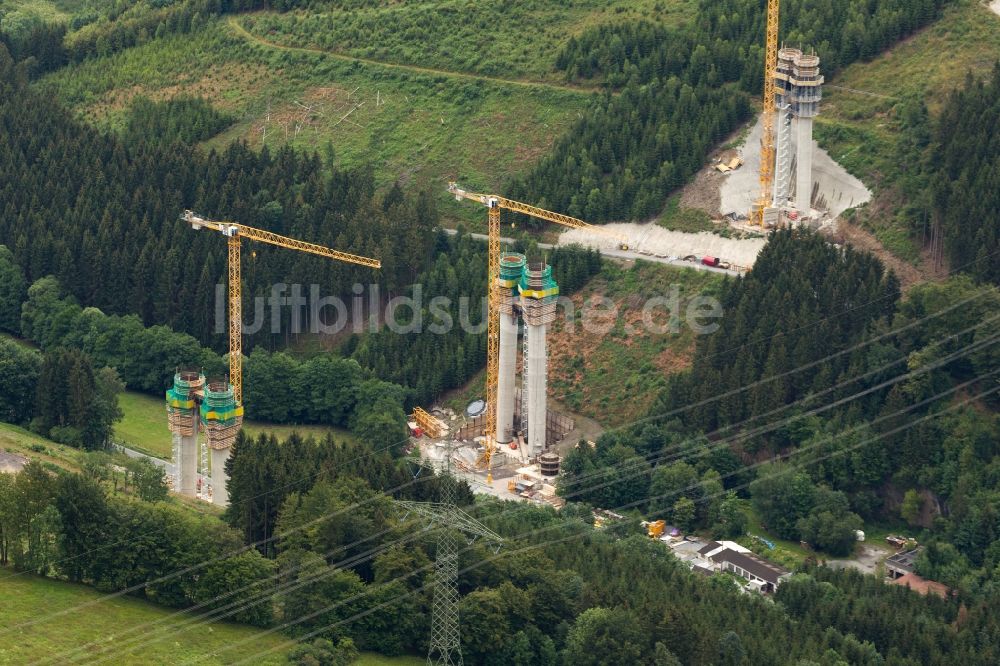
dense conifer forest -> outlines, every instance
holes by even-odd
[[[1000,432],[997,389],[1000,366],[993,325],[1000,310],[1000,292],[963,276],[917,287],[901,300],[895,277],[869,254],[834,249],[812,232],[776,231],[748,277],[729,283],[723,298],[727,315],[716,334],[698,339],[691,371],[672,375],[666,391],[644,424],[602,435],[595,448],[579,447],[566,456],[560,493],[598,506],[637,508],[687,529],[706,528],[722,538],[742,534],[746,527],[746,499],[767,528],[782,538],[810,543],[817,551],[837,556],[851,552],[854,531],[865,521],[906,521],[934,545],[918,563],[918,571],[974,597],[996,595],[1000,544],[1000,496],[994,482]]]
[[[51,274],[79,301],[110,314],[137,314],[144,325],[163,324],[221,349],[222,340],[213,321],[215,285],[225,282],[225,243],[210,233],[194,233],[177,215],[188,208],[214,219],[228,219],[366,256],[385,258],[380,272],[268,247],[247,248],[243,270],[248,306],[255,295],[267,295],[273,283],[319,284],[323,296],[336,295],[349,302],[351,285],[379,283],[390,292],[410,283],[428,260],[437,215],[427,196],[393,191],[384,199],[376,194],[371,172],[333,170],[314,155],[301,155],[287,148],[274,155],[235,143],[219,154],[179,144],[163,145],[153,140],[131,146],[73,120],[66,111],[16,82],[13,63],[6,51],[0,51],[0,75],[7,83],[0,105],[0,127],[8,140],[0,147],[2,218],[0,222],[0,241],[12,250],[29,283]],[[270,326],[257,339],[268,340]]]
[[[939,221],[946,248],[952,265],[963,269],[980,279],[1000,285],[1000,190],[1000,62],[985,80],[968,76],[963,88],[952,93],[937,122],[932,146],[926,156],[927,174],[918,182],[931,185],[933,199],[928,213]]]

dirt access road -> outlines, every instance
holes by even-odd
[[[525,87],[544,88],[560,91],[589,95],[598,92],[599,88],[571,85],[563,85],[539,81],[510,79],[466,72],[459,72],[419,66],[388,62],[353,56],[314,47],[300,47],[284,45],[269,41],[248,31],[239,21],[243,15],[228,17],[227,23],[237,36],[264,47],[283,51],[322,54],[328,57],[350,63],[357,62],[369,65],[427,75],[490,82],[495,84]]]

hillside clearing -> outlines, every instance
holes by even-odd
[[[591,96],[577,91],[476,80],[442,74],[431,75],[319,53],[277,49],[247,41],[235,33],[225,20],[214,20],[192,35],[169,36],[116,54],[73,65],[43,78],[37,85],[54,94],[86,120],[106,130],[123,128],[129,104],[140,94],[161,101],[183,93],[203,96],[214,106],[238,118],[230,129],[207,143],[207,147],[221,149],[234,140],[243,140],[255,148],[265,145],[274,150],[286,144],[302,150],[314,150],[344,166],[373,165],[380,186],[397,182],[432,188],[446,202],[445,184],[451,179],[499,187],[513,175],[524,171],[586,110]],[[448,210],[472,220],[472,207],[453,207]]]
[[[830,81],[825,89],[822,111],[816,122],[816,137],[821,147],[875,192],[874,200],[856,221],[874,236],[887,251],[916,267],[917,276],[924,279],[939,276],[942,267],[933,267],[922,252],[922,239],[911,237],[908,226],[909,221],[899,214],[905,203],[891,185],[897,176],[912,167],[900,161],[896,144],[900,127],[898,104],[905,100],[924,99],[932,116],[936,115],[950,92],[962,84],[967,74],[985,75],[1000,57],[1000,22],[980,0],[960,0],[944,10],[941,19],[869,62],[852,64]]]
[[[554,59],[560,48],[572,37],[595,25],[638,19],[674,24],[690,20],[696,12],[697,3],[689,0],[578,0],[572,3],[511,3],[500,0],[442,0],[432,3],[390,3],[348,8],[324,7],[320,11],[260,12],[238,17],[241,24],[256,36],[282,46],[317,49],[350,57],[506,78],[515,78],[533,81],[561,82],[565,78],[554,70]]]
[[[607,261],[601,273],[571,297],[577,312],[572,324],[560,315],[550,329],[549,362],[549,395],[570,409],[607,426],[618,426],[648,414],[669,374],[688,369],[696,334],[685,321],[685,311],[691,299],[702,294],[717,294],[725,278],[716,274],[638,261],[623,266]],[[681,320],[675,333],[668,329],[668,313],[662,304],[649,309],[647,317],[656,328],[646,327],[643,321],[644,309],[655,298],[669,298],[674,287],[677,293]],[[585,303],[597,304],[589,316],[597,326],[582,326],[585,316],[580,313]]]

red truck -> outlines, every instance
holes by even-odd
[[[710,256],[704,256],[701,261],[702,264],[707,266],[716,267],[718,266],[720,262],[719,258]]]

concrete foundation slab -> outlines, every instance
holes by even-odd
[[[818,200],[825,200],[830,216],[835,218],[848,209],[870,201],[871,193],[864,184],[841,167],[826,151],[822,150],[814,140],[812,155],[813,182],[818,184]],[[753,201],[759,196],[759,177],[760,161],[759,148],[762,131],[762,125],[759,118],[740,149],[744,162],[744,166],[726,177],[720,189],[721,200],[720,213],[725,214],[731,212],[747,214]],[[796,137],[795,146],[797,151],[797,130],[791,136]]]

